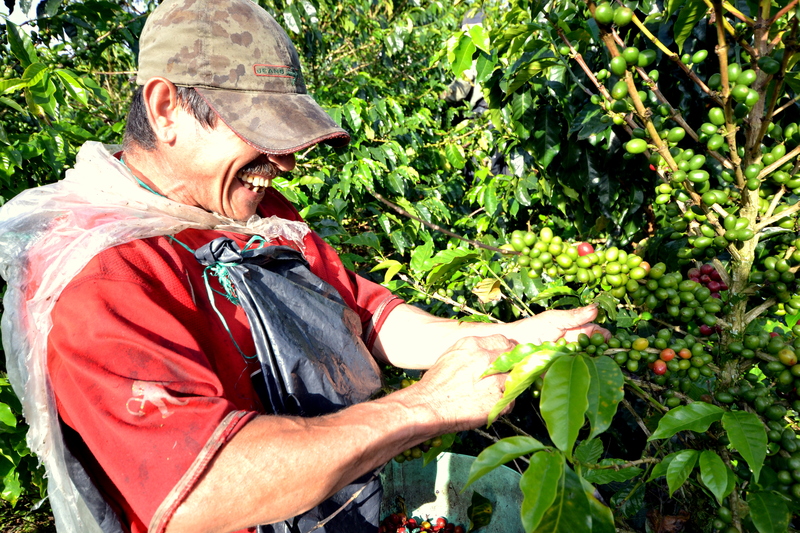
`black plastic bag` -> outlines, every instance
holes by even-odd
[[[233,284],[236,298],[248,317],[261,369],[252,379],[266,410],[281,415],[316,416],[332,413],[350,405],[368,400],[381,387],[380,370],[361,339],[362,328],[358,315],[346,305],[338,292],[330,285],[312,273],[307,262],[300,252],[285,246],[272,246],[243,250],[230,238],[218,238],[197,250],[195,256],[201,264],[215,268],[217,275],[228,277]],[[259,533],[305,533],[339,509],[358,490],[367,485],[358,497],[317,532],[322,533],[357,533],[377,530],[381,497],[380,481],[368,473],[313,509],[285,523],[259,527]]]

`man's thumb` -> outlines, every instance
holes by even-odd
[[[570,310],[564,310],[562,315],[558,324],[561,329],[565,330],[582,326],[590,322],[596,318],[598,313],[597,304],[591,304],[591,305]]]

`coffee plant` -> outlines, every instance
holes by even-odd
[[[476,301],[495,300],[490,316],[527,314],[532,303],[559,307],[597,302],[612,336],[583,336],[575,343],[522,344],[500,358],[488,372],[510,372],[504,400],[496,406],[490,422],[513,400],[531,392],[547,428],[541,439],[528,435],[509,436],[483,450],[473,468],[472,480],[517,457],[529,458],[521,483],[525,498],[520,514],[525,531],[667,530],[666,521],[700,531],[773,532],[793,530],[800,501],[800,454],[798,450],[800,303],[797,213],[800,208],[800,139],[797,121],[797,3],[685,1],[624,3],[522,3],[510,10],[487,11],[481,32],[468,28],[450,42],[453,71],[469,69],[487,97],[494,139],[526,147],[532,159],[531,171],[562,189],[571,200],[592,201],[564,179],[564,170],[583,161],[588,183],[600,179],[594,160],[598,146],[620,162],[618,171],[652,188],[638,233],[621,229],[601,232],[539,218],[494,240],[506,253],[483,261],[484,278],[470,287]],[[622,418],[637,425],[644,441],[636,456],[613,457],[610,434]],[[583,142],[586,153],[573,156],[571,142]],[[555,124],[537,129],[544,113]],[[431,258],[445,264],[448,257],[441,252]],[[590,244],[576,237],[598,235]]]

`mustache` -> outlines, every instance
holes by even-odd
[[[271,179],[282,173],[277,166],[265,158],[260,158],[253,161],[244,166],[240,171],[241,172],[249,173],[263,177],[267,179]]]

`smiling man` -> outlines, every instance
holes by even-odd
[[[122,148],[87,143],[63,181],[23,193],[0,210],[0,260],[8,285],[2,331],[10,372],[31,427],[30,444],[48,468],[50,498],[60,532],[227,532],[231,531],[304,532],[330,518],[320,533],[376,531],[380,487],[372,472],[397,454],[434,436],[481,426],[502,394],[505,375],[480,378],[489,363],[519,342],[537,342],[595,332],[593,308],[549,312],[510,324],[461,324],[432,316],[404,303],[383,288],[345,269],[335,252],[303,222],[296,209],[269,185],[276,174],[294,169],[296,152],[322,142],[343,147],[350,139],[306,93],[296,51],[280,26],[251,0],[165,0],[149,18],[141,38],[137,94],[133,99]],[[417,384],[373,401],[371,397],[380,386],[379,362],[428,371]],[[226,282],[231,260],[204,262],[205,253],[222,241],[228,249],[264,258],[233,288]],[[242,302],[250,289],[259,295],[289,287],[255,311]]]

